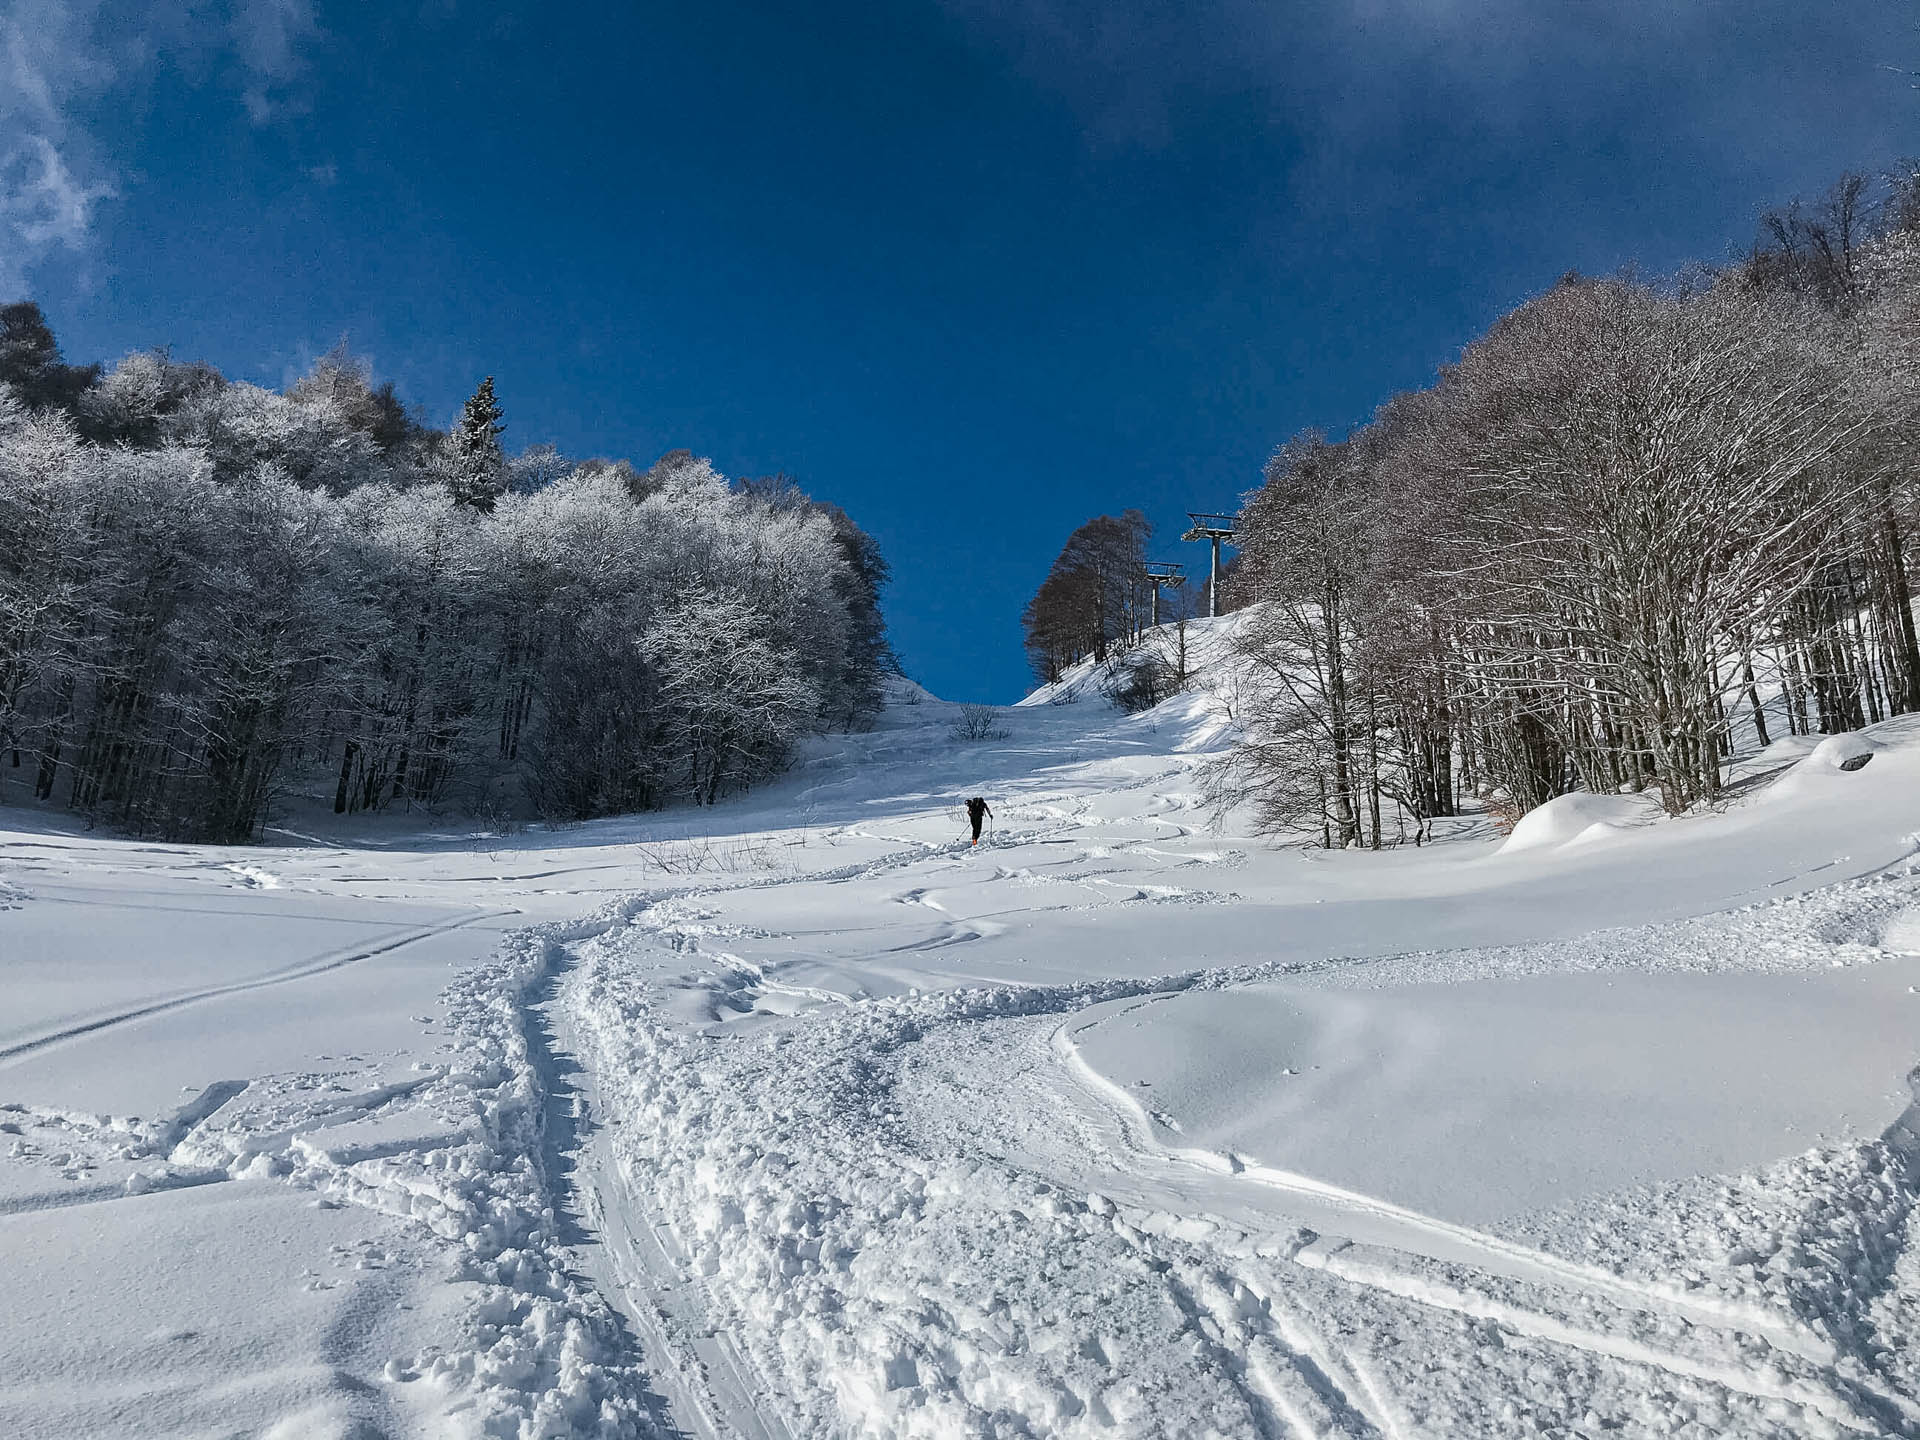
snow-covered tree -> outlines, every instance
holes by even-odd
[[[277,793],[300,789],[339,810],[511,804],[567,819],[656,806],[681,795],[708,803],[780,766],[797,736],[872,712],[887,651],[877,603],[885,562],[850,519],[791,488],[733,487],[706,462],[679,451],[643,472],[624,461],[572,465],[546,446],[504,462],[491,384],[483,385],[450,437],[431,437],[360,363],[336,350],[282,395],[150,352],[134,353],[64,406],[29,405],[0,383],[0,791],[68,805],[115,824],[189,838],[240,841],[256,830]],[[28,336],[17,369],[61,363],[49,337]],[[712,675],[683,634],[732,659]]]
[[[447,487],[455,503],[489,514],[506,486],[506,466],[499,438],[504,429],[503,412],[495,397],[492,376],[487,376],[463,407],[462,412],[447,436],[444,457]]]
[[[676,786],[692,799],[712,805],[724,791],[764,773],[784,759],[792,743],[811,729],[820,697],[792,650],[776,641],[773,620],[740,595],[702,586],[691,591],[659,615],[638,642],[642,653],[658,668],[662,693],[670,701],[669,757]]]
[[[86,434],[102,443],[150,448],[160,443],[167,418],[177,413],[188,401],[219,391],[226,383],[210,366],[175,363],[164,351],[140,351],[127,356],[80,397],[77,408]]]

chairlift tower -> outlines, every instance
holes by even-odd
[[[1183,587],[1185,583],[1184,566],[1177,562],[1150,562],[1145,563],[1145,578],[1152,588],[1151,605],[1151,626],[1158,627],[1161,591],[1163,586]]]
[[[1188,512],[1191,525],[1181,538],[1186,541],[1210,540],[1212,549],[1211,567],[1208,585],[1208,612],[1210,618],[1217,618],[1221,547],[1223,542],[1232,543],[1236,536],[1235,515]]]

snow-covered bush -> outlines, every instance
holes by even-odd
[[[999,713],[996,707],[978,704],[965,704],[949,729],[953,739],[965,742],[976,742],[1008,738],[1009,732],[1000,722]]]

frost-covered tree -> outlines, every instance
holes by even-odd
[[[641,651],[657,668],[663,693],[672,703],[667,745],[673,783],[689,797],[712,805],[722,792],[778,765],[794,742],[810,729],[820,696],[791,651],[775,641],[773,622],[747,599],[715,589],[695,589],[659,615],[639,641]]]
[[[492,813],[505,804],[568,820],[691,798],[707,804],[772,772],[805,733],[872,713],[887,650],[877,605],[885,562],[851,520],[791,487],[733,486],[697,457],[679,453],[642,473],[624,461],[572,465],[546,446],[500,460],[497,407],[483,385],[461,442],[493,478],[457,499],[446,479],[455,439],[431,436],[343,350],[326,357],[282,395],[149,351],[129,356],[65,407],[30,406],[0,383],[0,796],[67,805],[110,823],[183,838],[238,841],[255,832],[277,796],[301,793],[340,812],[460,804]],[[714,655],[687,649],[684,636],[702,636]]]
[[[8,433],[25,424],[29,418],[28,408],[11,387],[0,381],[0,436]]]
[[[164,351],[143,351],[127,356],[80,397],[76,408],[82,433],[105,444],[125,444],[147,449],[160,443],[166,420],[190,400],[222,388],[226,382],[208,366],[176,364]]]
[[[520,494],[532,494],[549,487],[575,468],[552,444],[543,444],[530,447],[505,461],[505,489]]]
[[[410,413],[397,396],[392,380],[374,384],[368,363],[350,353],[343,342],[316,361],[312,369],[287,392],[289,400],[336,415],[344,425],[369,437],[380,452],[393,460],[420,463],[430,456],[441,438]]]

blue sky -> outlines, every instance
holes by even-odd
[[[684,445],[735,476],[785,471],[871,529],[896,567],[888,615],[910,673],[952,698],[1010,701],[1026,688],[1017,617],[1069,530],[1090,515],[1139,505],[1160,527],[1154,553],[1201,567],[1204,550],[1177,540],[1185,509],[1233,508],[1274,446],[1306,425],[1343,431],[1395,390],[1423,383],[1496,315],[1570,269],[1668,268],[1747,244],[1760,207],[1920,150],[1920,93],[1885,66],[1920,70],[1920,13],[1910,4],[1326,0],[896,0],[868,5],[353,5],[271,0],[182,5],[0,0],[0,288],[39,299],[72,359],[110,358],[151,343],[278,386],[343,336],[438,424],[491,372],[517,443],[645,461]]]

